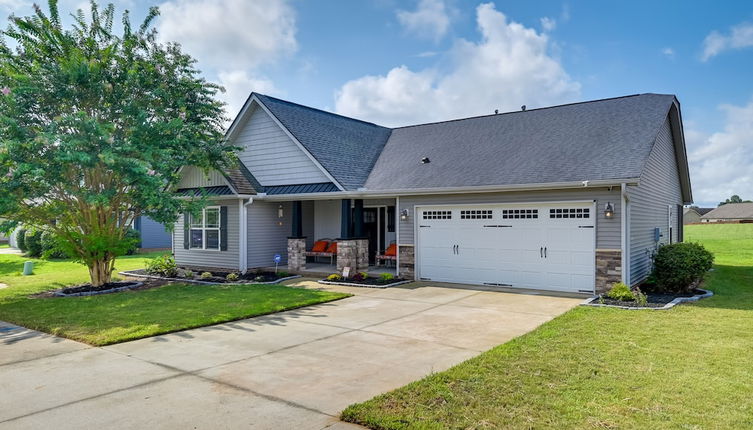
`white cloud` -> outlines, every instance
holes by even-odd
[[[262,2],[241,0],[169,0],[159,5],[161,14],[157,25],[160,41],[175,41],[181,43],[185,52],[198,59],[198,66],[208,74],[216,76],[227,92],[218,96],[228,104],[227,111],[230,116],[235,115],[251,91],[270,93],[278,92],[272,81],[262,76],[261,69],[293,54],[297,49],[295,12],[286,0],[266,0]]]
[[[543,31],[548,32],[550,32],[556,29],[556,20],[548,17],[542,17],[540,20]]]
[[[735,49],[741,49],[749,47],[753,47],[753,24],[749,23],[741,23],[731,28],[729,33],[725,35],[716,31],[712,31],[704,40],[703,45],[703,51],[701,55],[701,60],[705,62],[711,58],[725,51]]]
[[[227,72],[223,71],[218,73],[219,83],[226,89],[225,93],[218,95],[227,105],[226,109],[229,115],[233,116],[237,114],[252,91],[271,95],[275,95],[280,92],[271,80],[263,77],[250,76],[247,71],[238,70]]]
[[[6,10],[10,12],[13,12],[23,7],[29,5],[21,0],[0,0],[0,10]]]
[[[437,41],[443,37],[448,31],[450,24],[450,19],[447,8],[443,0],[420,0],[416,10],[412,11],[399,10],[396,17],[406,30],[419,36]]]
[[[477,24],[482,37],[478,43],[459,38],[449,53],[451,68],[445,72],[432,68],[415,72],[404,66],[394,68],[385,75],[362,77],[345,83],[336,94],[336,112],[392,126],[492,113],[495,109],[516,111],[522,105],[533,107],[573,101],[580,95],[580,84],[571,79],[556,59],[549,54],[551,46],[548,36],[509,20],[491,4],[487,3],[477,7]]]
[[[738,194],[745,199],[753,198],[753,161],[753,146],[749,143],[753,142],[753,99],[745,106],[724,105],[720,107],[725,114],[725,124],[723,130],[710,135],[706,135],[692,129],[687,129],[685,135],[688,149],[694,198],[698,203],[705,205],[714,205],[734,194]]]
[[[661,50],[662,54],[671,59],[674,59],[675,55],[675,51],[671,48],[670,47],[666,47]]]

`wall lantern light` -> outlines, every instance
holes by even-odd
[[[604,214],[605,218],[609,219],[613,218],[614,214],[614,208],[611,202],[608,202],[605,207],[605,209]]]
[[[400,213],[400,219],[403,221],[407,221],[409,216],[408,210],[407,209],[403,209]]]
[[[283,206],[281,203],[278,208],[278,218],[282,218],[284,217]]]

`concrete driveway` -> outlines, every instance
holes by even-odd
[[[329,289],[353,293],[355,297],[292,311],[98,348],[5,324],[0,326],[0,428],[19,429],[52,428],[182,428],[336,429],[359,428],[337,420],[340,411],[350,404],[364,400],[452,366],[530,330],[577,305],[583,299],[487,291],[439,284],[415,283],[406,288],[374,289],[335,287]],[[305,280],[291,283],[304,288],[321,288],[319,284]]]

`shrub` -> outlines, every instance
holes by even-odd
[[[384,273],[380,275],[379,280],[386,283],[394,279],[394,275],[393,275],[390,273]]]
[[[291,274],[285,271],[279,271],[277,274],[278,278],[283,278],[291,276],[289,275]]]
[[[26,232],[25,239],[26,252],[28,256],[33,257],[41,257],[43,251],[41,237],[43,232],[40,230],[34,229]]]
[[[146,271],[148,274],[171,278],[177,276],[178,272],[177,266],[173,257],[169,255],[161,255],[163,256],[158,256],[148,261],[146,265]]]
[[[44,231],[41,236],[42,257],[47,259],[50,258],[68,258],[69,256],[63,247],[62,247],[58,238],[53,232],[49,231]]]
[[[201,279],[205,280],[213,277],[213,275],[211,272],[205,271],[207,272],[202,272],[200,276]]]
[[[339,274],[335,274],[337,273],[329,275],[326,279],[329,281],[339,281],[343,280],[343,277]]]
[[[16,235],[16,239],[17,245],[20,250],[24,252],[27,250],[25,239],[26,234],[26,230],[24,229],[20,229],[17,233]]]
[[[195,274],[192,270],[187,270],[189,269],[185,270],[184,269],[183,275],[185,278],[192,279],[194,278]]]
[[[648,302],[647,296],[639,289],[636,289],[634,293],[635,300],[638,305],[643,307],[647,306]]]
[[[622,283],[617,283],[612,286],[612,288],[607,292],[606,296],[614,300],[627,301],[631,301],[635,300],[635,296],[631,290],[626,284]]]
[[[233,282],[238,281],[239,277],[239,274],[237,273],[230,273],[226,275],[226,280],[229,282]]]
[[[136,253],[138,249],[141,240],[141,236],[139,231],[134,229],[129,229],[125,235],[124,240],[128,242],[128,247],[126,250],[126,255],[132,255]]]
[[[680,293],[688,292],[694,288],[696,283],[702,280],[706,272],[712,268],[714,256],[701,245],[696,243],[677,243],[660,247],[654,259],[654,265],[652,275],[656,282],[657,291],[665,292]]]
[[[368,276],[366,272],[357,272],[359,273],[355,273],[351,278],[352,280],[357,281],[364,281],[367,277]]]
[[[266,277],[263,275],[259,275],[254,278],[255,283],[256,282],[266,282]]]

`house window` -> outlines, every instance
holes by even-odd
[[[220,250],[220,207],[206,207],[200,214],[190,216],[190,249],[196,249]]]
[[[502,219],[538,219],[538,209],[503,209],[502,212]]]
[[[452,219],[452,212],[448,210],[449,211],[423,211],[423,219]]]
[[[492,219],[492,210],[461,210],[461,219]]]
[[[549,218],[566,218],[571,219],[576,218],[581,219],[586,218],[590,218],[590,208],[565,208],[561,209],[550,209]]]

